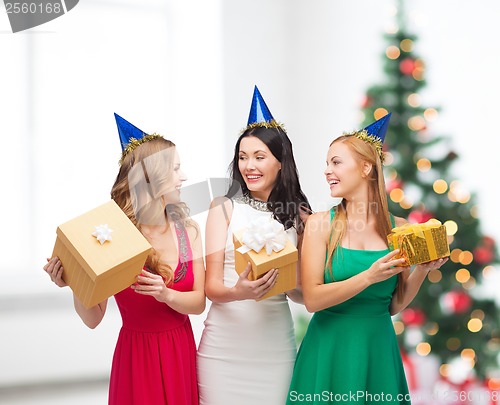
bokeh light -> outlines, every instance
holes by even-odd
[[[445,193],[448,188],[448,185],[446,181],[442,179],[437,179],[433,184],[433,188],[436,193],[441,194]]]
[[[413,41],[410,39],[403,39],[400,43],[400,48],[405,52],[411,52],[413,49]]]
[[[373,115],[374,115],[375,120],[377,120],[383,117],[388,114],[388,112],[385,108],[381,108],[381,107],[375,110]]]
[[[419,131],[425,128],[426,124],[425,119],[421,116],[412,116],[408,121],[408,127],[413,131]]]
[[[416,352],[421,356],[427,356],[431,351],[431,347],[429,343],[425,342],[420,342],[416,347]]]
[[[426,172],[430,170],[432,166],[431,161],[425,158],[422,158],[417,161],[417,166],[418,170],[422,172]]]
[[[439,330],[439,326],[436,322],[432,322],[427,326],[426,330],[425,330],[428,335],[433,336],[437,334]]]
[[[440,282],[442,278],[442,274],[440,270],[436,269],[435,270],[431,270],[428,274],[428,278],[431,283],[438,283]]]
[[[466,283],[470,278],[470,273],[468,269],[462,268],[463,269],[460,269],[455,273],[455,277],[458,282],[464,284],[462,283]]]
[[[458,230],[458,226],[456,222],[451,220],[448,220],[443,224],[446,228],[447,235],[454,235],[456,234]],[[456,262],[459,262],[460,260],[458,257]],[[460,249],[456,249],[454,251],[458,250]],[[451,259],[454,261],[456,261],[452,259],[454,258]],[[461,252],[460,250],[460,252],[459,255]]]
[[[481,320],[477,318],[473,318],[468,322],[467,326],[470,331],[474,333],[478,332],[482,329],[483,325],[483,324]]]
[[[458,248],[456,248],[451,251],[450,256],[451,261],[456,262],[454,263],[459,263],[459,259],[460,255],[462,252],[462,250]]]
[[[420,106],[421,102],[420,97],[417,93],[413,93],[408,96],[407,101],[410,106],[415,108]]]
[[[473,260],[473,254],[469,251],[465,251],[462,251],[459,256],[459,262],[465,266],[470,264]]]
[[[436,109],[432,108],[427,108],[424,112],[424,116],[427,121],[431,122],[437,120],[438,116],[438,113]]]
[[[394,188],[390,193],[390,197],[393,202],[400,203],[404,198],[404,192],[403,190],[399,188]]]
[[[405,327],[403,322],[401,321],[394,321],[393,324],[396,335],[400,335],[404,331]]]
[[[393,60],[398,58],[400,55],[400,50],[397,46],[391,45],[393,46],[389,46],[386,50],[386,55],[388,58]]]

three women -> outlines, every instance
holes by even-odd
[[[304,235],[301,278],[305,305],[314,314],[294,366],[296,351],[292,320],[286,297],[302,303],[301,288],[260,301],[255,301],[271,289],[279,276],[276,268],[257,281],[249,281],[250,266],[240,276],[235,271],[232,233],[245,227],[255,218],[266,217],[280,222],[286,229],[289,239],[300,247],[304,226],[310,207],[300,185],[291,144],[282,125],[275,122],[256,87],[248,125],[237,141],[231,169],[232,187],[227,197],[213,201],[207,220],[206,237],[206,295],[212,302],[198,350],[197,363],[200,402],[206,405],[236,403],[283,404],[303,395],[325,392],[341,395],[357,392],[401,396],[400,403],[409,403],[407,386],[390,316],[405,308],[415,296],[428,271],[440,267],[446,260],[440,260],[417,266],[412,273],[387,247],[386,236],[392,227],[406,222],[388,212],[382,168],[382,144],[389,117],[385,117],[363,130],[337,138],[329,147],[325,173],[332,197],[342,197],[343,201],[329,212],[315,214],[308,219]],[[163,304],[159,312],[146,306],[138,312],[151,314],[151,324],[164,317],[169,325],[187,325],[182,314],[202,312],[204,307],[203,268],[197,227],[191,222],[176,193],[183,180],[176,153],[169,157],[158,155],[174,169],[169,172],[158,163],[158,175],[173,184],[172,193],[164,190],[141,207],[149,207],[142,212],[130,213],[130,169],[147,157],[168,149],[156,138],[139,145],[124,161],[111,195],[160,253],[150,258],[149,270],[138,276],[138,284],[116,296],[124,321],[113,365],[110,393],[111,403],[127,403],[114,387],[130,381],[131,372],[121,370],[138,346],[134,330],[127,331],[126,318],[130,308],[142,308],[138,297],[150,295]],[[193,342],[186,328],[181,343],[168,346],[168,353],[182,353],[173,367],[180,367],[184,355],[188,360],[191,385],[184,389],[186,396],[175,399],[177,405],[197,402],[196,378],[193,374]],[[92,327],[98,324],[105,312],[105,302],[87,313],[75,299],[75,307],[86,324]],[[45,268],[57,285],[62,285],[60,262],[53,258]],[[154,395],[175,390],[169,381],[164,381]],[[179,244],[179,251],[197,250],[176,261],[175,237]],[[146,387],[150,372],[143,367],[139,383]],[[157,145],[158,149],[148,151],[146,145]],[[178,280],[177,272],[185,274]],[[171,316],[165,317],[165,307]]]

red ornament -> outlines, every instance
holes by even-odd
[[[468,311],[472,303],[470,296],[464,291],[451,291],[441,296],[440,300],[440,304],[443,312],[450,314],[464,313],[464,312]]]
[[[417,308],[414,309],[410,308],[406,308],[401,314],[401,318],[404,323],[409,326],[420,326],[424,324],[426,320],[426,318],[425,313],[421,310]]]
[[[473,252],[474,259],[478,264],[485,265],[491,263],[494,257],[494,254],[492,249],[488,247],[482,246],[475,248]]]
[[[484,246],[492,248],[495,246],[495,241],[492,237],[486,236],[485,235],[482,239],[482,243],[480,243]]]
[[[386,189],[388,193],[392,192],[393,190],[397,188],[402,189],[404,186],[403,182],[401,180],[397,179],[396,180],[392,180],[387,182],[386,185]]]
[[[400,70],[403,74],[408,76],[412,75],[412,74],[415,69],[416,65],[415,60],[414,60],[410,58],[406,58],[400,62]]]
[[[371,106],[373,101],[371,97],[367,95],[365,95],[362,100],[361,105],[362,108],[367,108]]]
[[[433,214],[430,212],[423,210],[413,210],[408,216],[408,222],[411,223],[424,223],[433,218]]]

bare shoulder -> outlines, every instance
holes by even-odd
[[[330,211],[321,211],[312,214],[309,216],[308,221],[320,222],[325,221],[330,222]]]
[[[213,208],[218,206],[223,205],[226,207],[232,207],[232,201],[228,198],[224,196],[220,196],[215,198],[211,201],[210,208]]]
[[[395,225],[398,227],[406,224],[409,222],[404,218],[395,216],[394,218],[395,220]]]
[[[322,212],[318,212],[310,215],[306,223],[306,228],[307,232],[317,232],[321,234],[328,234],[330,230],[330,211],[324,211]]]
[[[221,223],[225,223],[228,227],[231,220],[233,211],[233,202],[230,198],[224,197],[217,197],[211,202],[208,214],[207,221],[207,231],[215,226],[220,227]]]
[[[213,199],[210,205],[210,209],[213,213],[213,209],[214,209],[218,207],[222,207],[225,213],[230,217],[232,212],[233,206],[233,204],[232,200],[224,196],[220,196],[222,197],[217,197]]]

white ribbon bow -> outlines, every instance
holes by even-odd
[[[241,239],[242,246],[237,249],[238,252],[244,254],[251,250],[253,250],[258,253],[264,246],[268,255],[271,255],[272,252],[278,252],[285,248],[287,239],[287,235],[282,224],[271,218],[260,217],[252,220],[249,225],[245,230]]]
[[[91,234],[100,242],[101,245],[105,243],[107,239],[109,241],[113,240],[110,233],[114,231],[108,227],[108,224],[102,224],[98,226],[94,226],[95,230],[96,231]]]

